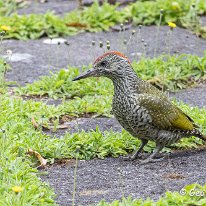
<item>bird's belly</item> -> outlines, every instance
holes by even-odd
[[[138,105],[134,107],[135,106],[131,107],[130,105],[124,106],[126,105],[119,105],[119,107],[113,107],[113,113],[115,117],[124,129],[131,133],[134,136],[144,136],[148,133],[149,129],[149,124],[148,124],[150,120],[149,116],[145,113],[144,109],[138,106]]]

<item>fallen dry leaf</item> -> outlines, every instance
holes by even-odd
[[[164,177],[168,179],[183,179],[186,177],[181,174],[175,173],[168,173],[170,174],[166,174]]]
[[[73,22],[69,23],[66,23],[66,26],[71,27],[83,28],[87,28],[87,26],[88,25],[77,22]]]
[[[31,119],[32,125],[33,125],[36,130],[39,126],[38,124],[34,118],[33,116]]]
[[[29,155],[33,155],[39,160],[41,164],[38,166],[38,168],[43,167],[45,167],[47,163],[47,160],[42,157],[38,152],[31,149],[28,149],[27,154]]]

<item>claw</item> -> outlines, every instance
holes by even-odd
[[[136,159],[139,159],[140,158],[139,154],[140,156],[140,153],[145,145],[148,143],[148,140],[144,139],[141,139],[141,143],[142,142],[139,148],[132,156],[122,157],[123,160],[128,161],[132,161]]]
[[[127,156],[122,156],[121,158],[125,161],[134,161],[135,159],[139,159],[140,157],[141,156],[131,155],[133,156],[129,155]]]
[[[141,165],[143,165],[149,163],[153,163],[162,161],[166,158],[165,157],[157,158],[159,159],[154,159],[149,157],[149,158],[146,159],[141,161],[140,164]]]
[[[131,157],[133,156],[124,156],[121,158],[125,161],[133,161],[135,159]]]

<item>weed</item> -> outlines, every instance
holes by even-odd
[[[0,0],[0,15],[3,16],[8,16],[12,14],[14,12],[19,8],[21,8],[25,6],[26,6],[27,2],[26,4],[26,1],[22,1],[10,0]]]
[[[179,56],[172,56],[164,55],[154,59],[146,58],[142,58],[141,61],[132,63],[134,69],[141,79],[147,80],[159,88],[163,88],[166,90],[175,91],[196,85],[206,80],[206,54],[202,57],[190,55],[183,54]],[[50,97],[55,98],[62,97],[73,98],[77,96],[82,97],[86,95],[107,95],[113,93],[113,89],[111,81],[105,78],[90,78],[83,81],[76,82],[72,82],[72,79],[79,74],[79,69],[70,67],[68,70],[61,70],[59,73],[55,74],[52,73],[51,76],[45,76],[31,84],[28,84],[24,87],[19,88],[15,91],[21,95],[38,95],[40,96],[47,95]],[[87,67],[84,67],[83,70],[87,70]]]
[[[146,25],[159,24],[160,20],[159,12],[162,8],[165,14],[161,16],[162,25],[166,25],[168,21],[176,22],[179,26],[188,28],[205,38],[205,32],[204,28],[200,26],[198,16],[206,12],[206,5],[203,0],[199,0],[195,8],[195,12],[189,8],[193,1],[191,0],[186,4],[184,0],[176,0],[176,6],[169,0],[162,0],[152,1],[139,1],[128,6],[122,9],[117,9],[117,5],[111,5],[106,2],[100,7],[97,1],[94,2],[91,7],[84,8],[83,10],[76,10],[67,14],[62,18],[57,16],[52,13],[41,14],[21,15],[14,14],[8,17],[1,16],[1,25],[9,26],[12,29],[6,34],[5,38],[28,39],[36,39],[45,36],[53,36],[54,37],[66,35],[73,35],[79,32],[85,31],[96,32],[108,30],[112,26],[118,23],[127,22],[129,18],[135,26],[141,24]],[[193,23],[195,18],[195,24]]]
[[[0,90],[1,92],[4,88],[5,90],[6,85],[6,81],[5,79],[6,73],[10,68],[9,64],[7,64],[7,63],[4,59],[0,59]]]
[[[166,192],[165,195],[158,200],[156,201],[151,200],[153,199],[147,198],[146,200],[140,199],[132,199],[132,197],[124,198],[121,199],[123,200],[116,200],[111,203],[107,203],[107,202],[103,200],[95,206],[126,206],[124,205],[131,206],[141,205],[144,206],[150,206],[155,205],[153,206],[172,205],[184,206],[187,205],[204,205],[206,201],[205,195],[204,195],[206,191],[206,185],[200,186],[202,185],[196,184],[191,184],[186,186],[181,190],[185,192],[182,195],[181,192]],[[190,191],[197,191],[199,195],[195,195]]]
[[[76,152],[76,161],[74,171],[74,182],[73,186],[72,201],[72,206],[75,206],[75,201],[76,187],[77,187],[76,183],[77,177],[77,173],[78,161],[79,151],[80,147],[78,146],[77,145]]]
[[[0,126],[1,130],[0,135],[0,183],[1,187],[0,200],[1,205],[9,204],[16,205],[30,205],[34,204],[41,205],[54,205],[53,199],[54,195],[53,191],[44,183],[39,180],[37,171],[34,167],[37,160],[31,158],[25,155],[29,148],[38,152],[49,161],[54,159],[69,158],[73,158],[77,157],[76,149],[79,148],[78,159],[103,158],[107,156],[111,156],[116,157],[120,155],[124,155],[135,150],[139,147],[140,143],[138,139],[133,137],[124,130],[120,133],[111,131],[106,131],[103,133],[98,130],[89,132],[81,132],[71,134],[67,133],[59,138],[52,137],[43,133],[41,127],[35,128],[31,121],[33,116],[38,125],[47,125],[53,117],[59,118],[63,114],[67,113],[69,108],[71,112],[78,111],[73,108],[77,107],[77,99],[71,100],[75,102],[68,102],[71,106],[66,106],[67,102],[62,105],[56,107],[47,105],[41,102],[37,102],[30,100],[25,101],[21,98],[14,97],[4,94],[0,100]],[[193,118],[196,123],[201,126],[201,131],[206,132],[206,109],[193,108],[181,103],[179,106],[189,115]],[[202,141],[194,137],[182,139],[180,143],[173,145],[174,148],[189,148],[197,147],[198,144],[202,144]],[[92,105],[92,111],[97,112],[110,108],[110,104],[104,105],[102,100],[98,99],[100,105],[96,106]],[[150,142],[143,150],[150,153],[155,146],[153,142]],[[82,112],[88,111],[89,105],[81,105]],[[87,103],[90,96],[85,96]],[[169,151],[166,147],[163,151]],[[102,97],[107,97],[102,95]]]

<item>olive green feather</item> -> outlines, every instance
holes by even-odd
[[[156,96],[155,96],[148,94],[140,94],[139,93],[137,102],[138,101],[140,106],[144,107],[147,112],[151,115],[153,121],[153,125],[156,126],[161,129],[171,129],[188,130],[192,130],[196,127],[192,119],[190,118],[182,111],[176,106],[166,99],[162,99]]]

